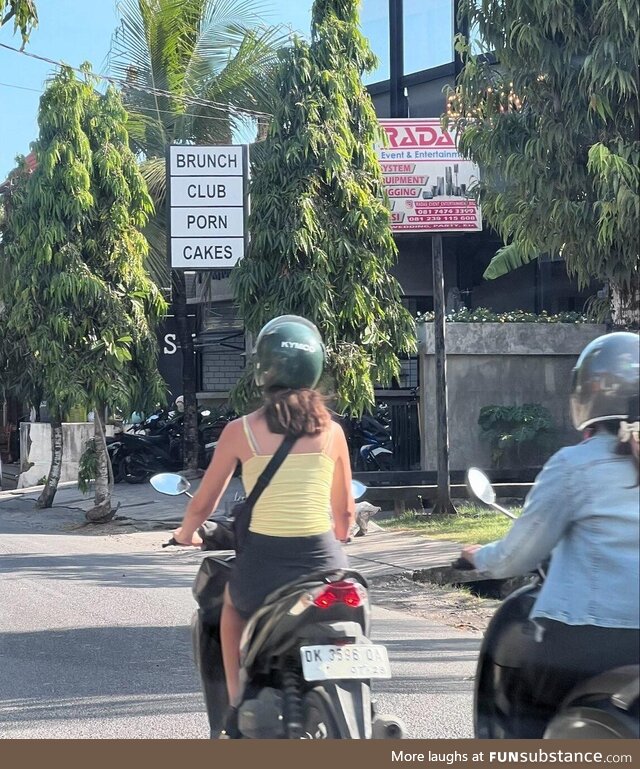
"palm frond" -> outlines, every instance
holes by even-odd
[[[483,275],[484,278],[490,280],[495,279],[529,263],[537,258],[538,254],[522,248],[518,243],[511,243],[499,249],[489,264]]]

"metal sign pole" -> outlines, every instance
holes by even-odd
[[[433,514],[453,514],[457,512],[451,500],[449,462],[448,416],[447,411],[448,404],[446,372],[445,319],[445,301],[442,234],[432,234],[432,258],[434,309],[434,331],[436,426],[437,464],[437,498],[433,510]]]

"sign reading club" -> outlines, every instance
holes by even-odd
[[[208,146],[204,147],[173,145],[169,147],[168,168],[170,201],[169,224],[171,264],[172,268],[207,269],[233,266],[244,256],[245,240],[246,153],[244,146]]]

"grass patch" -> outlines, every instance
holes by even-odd
[[[391,530],[406,530],[422,534],[430,538],[454,540],[466,544],[484,544],[502,538],[511,525],[511,521],[499,513],[490,509],[471,504],[458,505],[458,515],[433,516],[422,514],[410,509],[401,517],[377,521],[383,528]],[[520,512],[520,508],[511,509],[517,516]]]

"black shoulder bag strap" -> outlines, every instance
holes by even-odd
[[[250,525],[254,506],[265,489],[268,485],[297,440],[297,437],[285,436],[283,441],[261,474],[248,497],[242,502],[235,506],[233,510],[234,518],[233,526],[236,540],[236,550],[238,551],[243,547]]]

